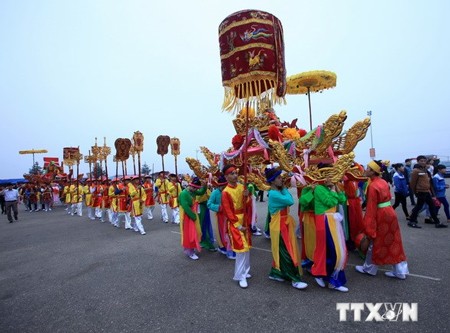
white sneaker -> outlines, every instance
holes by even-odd
[[[239,286],[244,289],[248,287],[248,284],[246,279],[245,278],[239,281]]]
[[[191,258],[193,260],[197,260],[200,258],[194,253],[190,255],[189,254],[189,258]]]
[[[375,274],[372,274],[365,271],[363,266],[357,265],[356,267],[355,265],[355,270],[360,273],[365,274],[372,276],[375,276]]]
[[[252,233],[254,236],[260,236],[263,234],[259,231],[256,231]]]
[[[292,286],[297,289],[305,289],[308,285],[306,283],[302,282],[292,282]]]
[[[324,278],[315,278],[315,280],[318,285],[323,288],[325,287],[325,283],[323,279]]]
[[[141,232],[141,235],[146,235],[146,234],[145,230],[144,232]]]
[[[383,274],[388,277],[395,278],[399,279],[404,280],[406,279],[406,275],[404,274],[398,274],[392,271],[388,271]]]
[[[329,284],[328,287],[330,289],[342,292],[348,292],[349,290],[348,288],[343,286],[337,287],[332,284]]]

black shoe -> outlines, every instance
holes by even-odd
[[[413,228],[420,228],[422,227],[417,224],[418,223],[413,222],[409,222],[408,225],[409,226]]]
[[[409,216],[405,218],[407,219],[405,220],[410,221],[410,217]]]
[[[429,218],[426,218],[424,221],[424,223],[429,224],[436,224],[436,222]]]
[[[436,226],[434,227],[439,228],[447,228],[448,226],[448,225],[440,223],[434,225]]]
[[[10,222],[9,220],[9,223],[13,223],[12,219]]]

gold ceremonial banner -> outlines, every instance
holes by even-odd
[[[174,137],[170,139],[171,153],[171,154],[175,156],[180,155],[180,141],[179,139]]]
[[[168,147],[170,143],[170,137],[166,135],[159,135],[156,140],[157,146],[157,154],[162,155],[162,156],[168,153]]]
[[[134,151],[137,153],[142,152],[144,149],[144,137],[142,133],[138,131],[135,131],[133,137],[133,143]]]
[[[130,150],[132,146],[131,140],[127,138],[119,138],[115,140],[116,155],[115,156],[117,161],[126,161],[129,157]]]

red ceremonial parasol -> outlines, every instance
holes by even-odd
[[[284,100],[286,89],[286,78],[284,56],[283,30],[280,20],[270,13],[257,10],[243,10],[227,16],[219,25],[219,39],[221,63],[222,81],[225,91],[223,109],[227,111],[235,111],[239,112],[245,107],[247,111],[252,107],[256,109],[258,103],[263,97],[273,103],[279,103]],[[247,152],[244,148],[243,155],[243,162],[244,182],[247,183]],[[246,142],[248,142],[248,112],[245,112],[246,118],[245,124]]]

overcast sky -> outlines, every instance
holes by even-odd
[[[412,0],[346,1],[325,0],[311,1],[219,1],[81,0],[77,1],[1,0],[0,5],[0,114],[2,163],[0,167],[0,178],[19,178],[32,167],[32,155],[18,155],[20,150],[47,149],[49,153],[34,156],[42,167],[44,156],[62,158],[63,147],[79,146],[82,154],[87,154],[97,136],[101,145],[104,136],[115,154],[114,142],[116,138],[131,138],[135,130],[144,133],[144,151],[141,160],[156,170],[161,170],[161,158],[156,152],[156,137],[161,134],[180,138],[181,146],[178,168],[181,173],[189,171],[184,157],[196,157],[198,148],[203,145],[218,153],[229,148],[235,132],[232,123],[233,115],[221,111],[223,98],[218,39],[218,25],[231,13],[245,9],[257,9],[270,12],[282,21],[284,32],[287,75],[313,70],[327,70],[337,73],[337,87],[311,96],[314,126],[322,123],[332,114],[346,109],[348,116],[344,129],[349,129],[356,121],[366,118],[368,109],[372,111],[373,144],[378,158],[396,162],[422,154],[436,154],[446,160],[450,155],[450,123],[449,62],[450,2],[446,0],[416,1]],[[287,95],[287,104],[275,108],[279,117],[287,122],[297,117],[299,127],[309,128],[308,103],[306,95]],[[369,161],[370,131],[355,150],[356,160],[364,164]],[[165,155],[166,170],[174,171],[173,155]],[[82,162],[79,172],[88,172],[88,165]],[[110,155],[108,167],[111,171],[115,168]],[[131,158],[127,170],[132,170]]]

